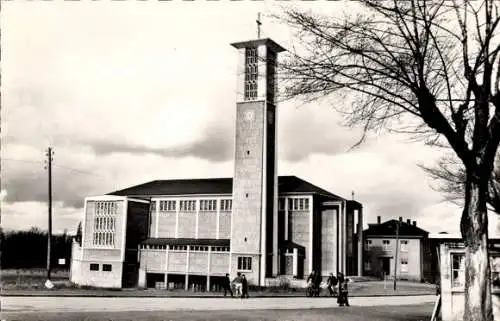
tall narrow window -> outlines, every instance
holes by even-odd
[[[200,211],[216,211],[216,208],[217,200],[213,199],[214,200],[200,200]]]
[[[159,211],[164,212],[169,212],[176,211],[176,201],[174,200],[165,200],[159,202]]]
[[[237,269],[240,271],[251,271],[252,269],[252,258],[250,257],[238,257],[238,262]]]
[[[245,100],[255,100],[257,97],[257,90],[258,68],[258,59],[257,48],[246,48],[245,53],[245,85],[244,94]]]
[[[452,254],[452,264],[451,269],[452,273],[451,278],[452,283],[452,287],[462,287],[464,286],[465,276],[465,255],[463,254]]]
[[[102,202],[95,202],[94,217],[93,245],[97,246],[110,247],[114,247],[115,245],[116,221],[116,217],[118,213],[118,207],[117,202],[106,201]]]
[[[192,212],[196,211],[196,200],[181,200],[180,203],[180,211],[187,212]]]
[[[232,209],[232,200],[230,199],[222,199],[220,202],[220,211],[231,211]]]
[[[267,57],[267,91],[266,96],[267,94],[267,101],[274,104],[275,102],[276,80],[275,81],[276,73],[276,53],[272,52],[273,51],[268,50]]]

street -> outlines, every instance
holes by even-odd
[[[1,297],[1,304],[2,312],[78,312],[82,311],[89,312],[93,311],[98,312],[150,311],[177,311],[196,310],[200,311],[221,310],[256,310],[279,309],[297,309],[330,308],[337,307],[336,298],[308,298],[304,297],[282,298],[277,297],[267,298],[252,298],[248,299],[230,298],[154,298],[110,297],[104,298],[88,297],[84,298],[78,297],[22,297]],[[380,297],[358,297],[350,298],[351,306],[368,306],[407,305],[427,303],[433,303],[436,297],[431,295],[423,296],[402,296]]]

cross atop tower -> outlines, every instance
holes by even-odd
[[[259,11],[258,16],[256,21],[257,25],[257,29],[258,39],[260,39],[261,30],[260,25],[261,27],[262,23],[260,20],[260,13]]]

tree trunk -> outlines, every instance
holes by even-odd
[[[468,174],[466,187],[465,200],[465,206],[462,214],[461,225],[461,231],[466,246],[465,259],[465,290],[464,321],[493,321],[491,294],[490,268],[488,250],[488,226],[487,207],[488,179],[481,179],[476,175],[472,175]]]

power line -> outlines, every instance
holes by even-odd
[[[60,168],[68,170],[74,172],[89,175],[103,178],[103,176],[98,174],[73,168],[71,167],[60,165],[52,165],[53,168]],[[0,160],[5,161],[10,161],[21,162],[40,165],[44,162],[41,161],[35,161],[18,159],[8,158],[3,158]]]

